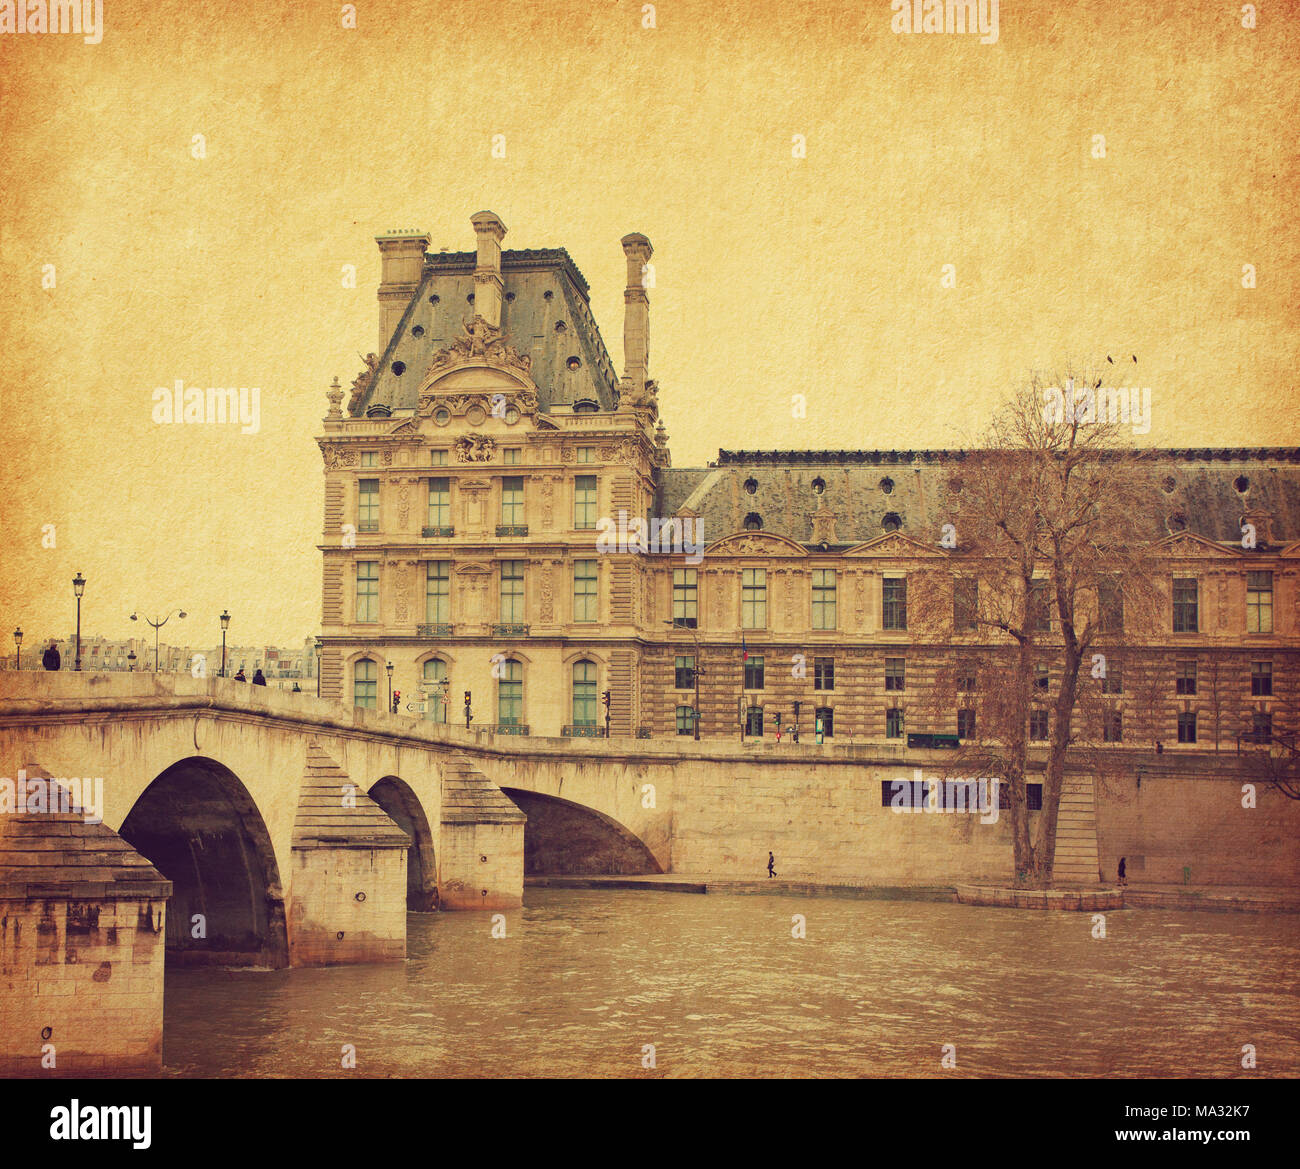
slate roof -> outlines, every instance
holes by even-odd
[[[501,254],[503,291],[501,322],[507,343],[532,359],[531,375],[537,385],[541,411],[583,400],[595,402],[600,410],[613,410],[617,403],[618,378],[588,304],[588,284],[564,249],[504,250]],[[463,323],[473,320],[474,306],[467,298],[474,293],[475,252],[426,253],[421,281],[380,360],[377,375],[350,415],[363,418],[373,406],[393,412],[418,407],[418,387],[436,352],[458,338]],[[571,371],[567,365],[571,357],[579,358],[580,368]],[[395,362],[404,372],[394,373]]]
[[[898,517],[900,531],[931,544],[957,509],[946,488],[952,468],[978,453],[955,450],[878,451],[723,451],[709,468],[670,468],[660,471],[658,508],[660,516],[673,516],[689,504],[702,521],[706,544],[742,529],[749,514],[760,516],[763,531],[784,535],[812,549],[813,514],[822,502],[836,515],[835,549],[851,547],[884,534],[886,517]],[[1151,506],[1134,520],[1152,540],[1169,535],[1181,517],[1187,530],[1217,542],[1240,543],[1242,514],[1252,508],[1271,514],[1273,546],[1300,539],[1300,448],[1197,448],[1154,450],[1140,473],[1150,480]],[[820,496],[813,489],[817,478],[825,484]],[[753,481],[754,493],[746,491],[746,481]]]

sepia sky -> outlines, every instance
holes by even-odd
[[[622,235],[640,230],[655,244],[650,357],[676,466],[702,465],[719,448],[939,447],[970,442],[1002,395],[1032,370],[1121,353],[1151,392],[1153,446],[1299,444],[1296,115],[1300,3],[1263,0],[1252,31],[1234,1],[1002,0],[995,44],[974,35],[893,33],[890,0],[657,4],[653,29],[631,1],[358,3],[355,30],[342,28],[337,2],[207,4],[108,0],[100,44],[72,35],[0,34],[0,247],[4,501],[0,524],[3,653],[15,623],[34,635],[72,629],[74,573],[88,577],[82,630],[117,637],[140,633],[127,614],[187,608],[184,639],[198,646],[220,642],[216,614],[230,608],[232,642],[300,643],[320,619],[321,462],[315,442],[331,377],[348,385],[377,339],[378,233],[410,226],[430,233],[432,249],[473,250],[472,213],[491,208],[507,223],[506,248],[566,247],[592,286],[592,308],[617,368],[622,369]],[[260,427],[154,424],[151,394],[179,379],[187,385],[260,387]],[[807,418],[791,418],[794,393],[806,395]],[[357,289],[343,288],[343,264],[357,266]],[[505,135],[506,158],[491,158],[492,136]]]

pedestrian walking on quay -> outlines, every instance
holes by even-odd
[[[1126,857],[1121,857],[1118,864],[1118,885],[1123,888],[1127,883],[1126,870]]]
[[[44,652],[42,662],[44,669],[48,671],[58,671],[61,667],[61,658],[55,642],[52,638],[50,643]]]
[[[769,878],[773,878],[775,876],[774,867],[774,855],[770,850],[767,865],[767,869]]]

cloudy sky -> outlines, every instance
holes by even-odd
[[[344,28],[339,3],[205,4],[111,0],[98,45],[74,35],[0,34],[0,337],[5,355],[0,584],[8,620],[37,633],[71,628],[73,574],[86,574],[85,630],[126,637],[132,608],[187,607],[190,641],[218,641],[217,612],[230,608],[238,642],[299,642],[319,620],[320,456],[314,442],[332,376],[347,385],[376,341],[377,234],[406,226],[429,232],[433,249],[472,250],[471,214],[490,207],[508,224],[507,248],[566,247],[592,286],[592,310],[621,369],[623,234],[642,231],[656,247],[650,353],[676,466],[701,465],[719,448],[952,447],[978,434],[997,400],[1030,371],[1111,354],[1139,357],[1137,383],[1152,390],[1151,445],[1296,445],[1300,438],[1297,388],[1297,5],[1265,2],[1248,30],[1239,3],[1002,1],[995,44],[977,35],[894,33],[890,0],[657,4],[614,2],[357,4],[355,29]],[[176,382],[260,388],[260,429],[153,423],[152,390]],[[791,395],[806,395],[807,417],[792,418]],[[343,287],[343,265],[356,265],[357,289]]]

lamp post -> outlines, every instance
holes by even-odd
[[[693,639],[695,651],[693,675],[694,687],[693,734],[694,741],[699,741],[701,737],[700,730],[700,678],[703,672],[701,665],[701,652],[698,632],[688,627],[679,627],[689,629]],[[674,620],[665,620],[664,623],[674,628],[679,628]]]
[[[314,666],[317,682],[317,697],[320,698],[321,682],[321,654],[323,647],[323,639],[318,636],[315,640],[315,653]]]
[[[183,619],[188,615],[182,610],[180,611],[169,611],[167,615],[156,621],[147,617],[143,619],[155,630],[155,648],[154,673],[158,673],[159,655],[159,638],[158,631],[170,618],[174,614]],[[137,611],[130,614],[130,620],[134,621],[138,619]]]
[[[72,582],[77,603],[76,645],[75,670],[80,672],[81,642],[81,599],[83,595],[86,582],[79,571]]]
[[[223,679],[226,675],[226,644],[227,632],[231,620],[231,616],[227,610],[223,610],[223,612],[219,617],[220,625],[222,632],[222,655],[220,675]]]
[[[137,660],[137,656],[133,649],[129,651],[127,656],[129,672],[133,672],[135,669],[135,665]]]
[[[21,672],[21,645],[23,638],[23,632],[21,627],[16,627],[13,636],[16,648],[16,669]]]
[[[390,660],[386,665],[386,671],[388,683],[388,709],[391,713],[392,707],[392,680],[394,667]]]

